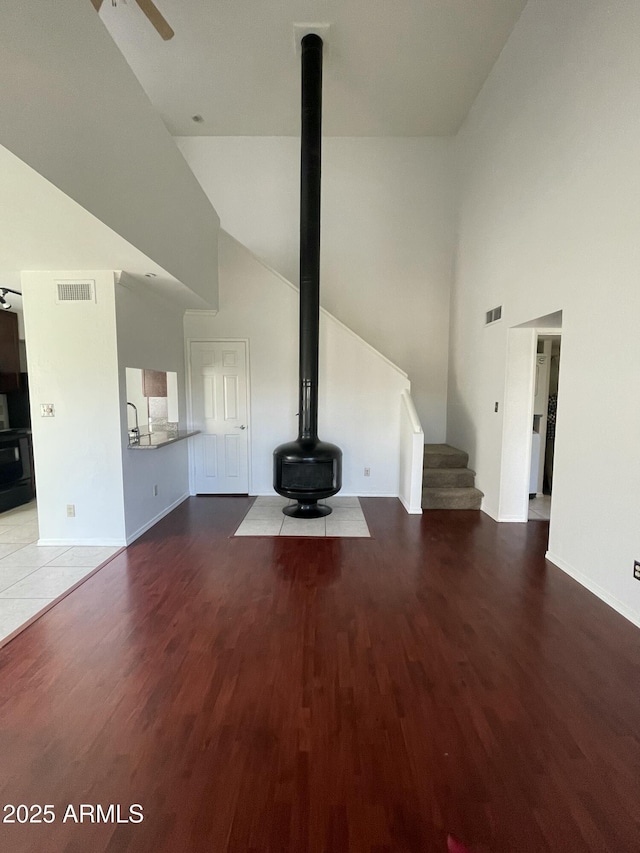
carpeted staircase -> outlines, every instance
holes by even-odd
[[[475,473],[467,467],[468,454],[446,444],[425,444],[424,452],[422,509],[480,509],[483,493],[474,487]]]

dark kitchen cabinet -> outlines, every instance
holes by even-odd
[[[166,372],[144,369],[143,372],[143,393],[145,397],[167,397],[167,377]]]
[[[3,309],[0,313],[0,393],[17,391],[20,386],[20,366],[18,324],[17,314]]]

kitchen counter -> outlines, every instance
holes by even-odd
[[[200,430],[189,431],[185,430],[177,430],[179,431],[149,433],[140,435],[138,442],[129,444],[127,448],[135,450],[146,450],[157,449],[165,446],[194,436],[200,433]]]

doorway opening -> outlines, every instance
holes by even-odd
[[[530,477],[529,486],[529,505],[528,520],[549,520],[551,515],[551,503],[553,484],[553,468],[561,343],[561,334],[538,334],[536,348]]]
[[[532,457],[537,351],[539,337],[560,337],[562,330],[562,310],[539,317],[508,329],[504,404],[503,419],[499,501],[497,520],[503,522],[527,522],[529,518],[529,496],[531,492]],[[553,463],[553,453],[549,457],[549,462]],[[546,460],[546,431],[544,437]],[[539,491],[536,480],[535,495]]]

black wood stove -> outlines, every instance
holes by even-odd
[[[274,489],[279,495],[296,500],[297,504],[285,507],[282,512],[290,516],[306,518],[319,517],[331,513],[331,507],[317,502],[335,494],[341,489],[342,467],[342,451],[335,445],[319,440],[317,433],[318,413],[319,279],[320,255],[320,213],[322,74],[323,41],[317,34],[308,34],[302,40],[301,200],[300,207],[300,308],[299,351],[299,432],[296,440],[278,446],[274,452]]]

